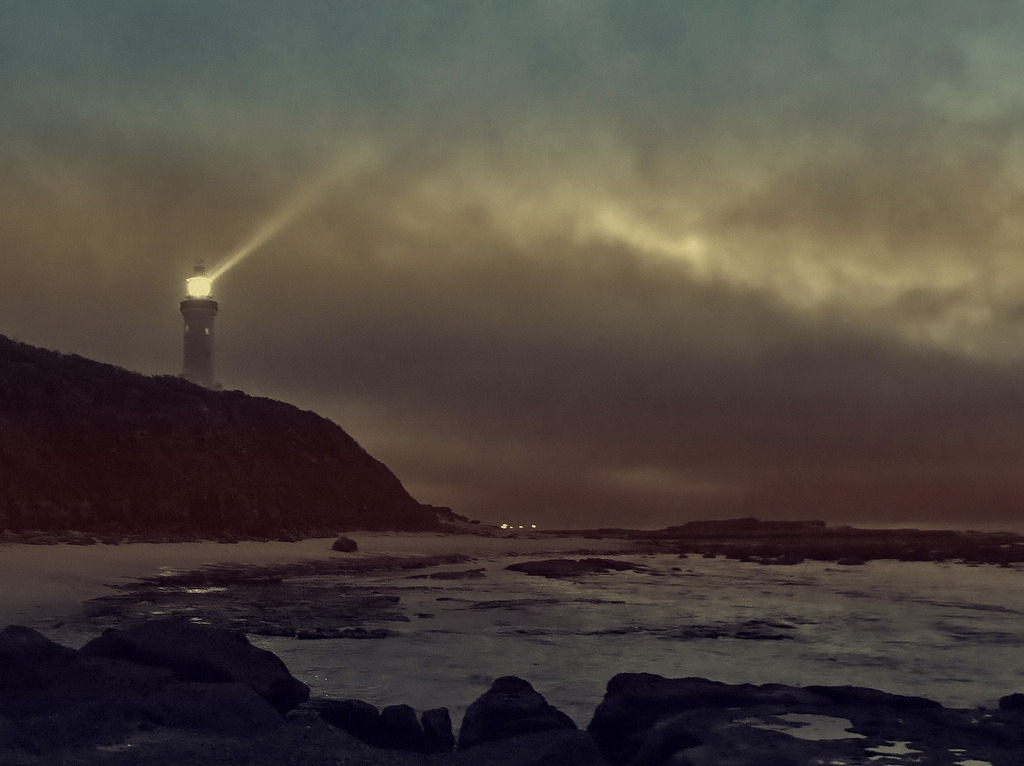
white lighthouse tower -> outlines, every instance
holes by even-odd
[[[218,303],[211,298],[212,282],[202,265],[197,265],[193,276],[186,279],[186,290],[187,296],[180,304],[180,310],[184,321],[183,360],[182,377],[190,381],[209,388],[217,387],[214,374],[213,348],[214,332],[214,320],[218,310]]]

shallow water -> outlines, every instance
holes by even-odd
[[[499,676],[513,674],[527,679],[554,704],[585,726],[608,681],[617,672],[650,672],[672,677],[699,676],[732,683],[852,684],[929,697],[955,707],[971,707],[1024,688],[1024,570],[939,563],[881,561],[849,567],[811,562],[785,567],[703,558],[636,554],[614,557],[642,564],[645,570],[589,575],[570,580],[552,580],[504,570],[514,558],[496,555],[456,569],[486,567],[484,579],[448,581],[367,576],[359,584],[397,590],[411,622],[379,624],[399,634],[386,639],[302,641],[282,638],[257,638],[253,641],[279,654],[295,675],[309,683],[315,696],[362,699],[378,705],[408,703],[419,710],[447,705],[455,718]]]

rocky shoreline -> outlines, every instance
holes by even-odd
[[[579,530],[526,531],[505,530],[469,521],[432,506],[428,507],[445,518],[435,532],[442,535],[548,541],[564,538],[618,543],[623,552],[667,553],[711,558],[720,557],[766,565],[789,566],[812,560],[853,566],[879,560],[907,562],[957,562],[972,565],[1010,566],[1024,563],[1024,535],[1008,531],[979,531],[950,529],[878,528],[827,525],[824,521],[776,521],[751,518],[697,521],[657,530],[618,528]],[[155,530],[128,532],[26,529],[16,531],[0,528],[0,544],[92,546],[143,543],[215,542],[229,545],[244,542],[292,542],[337,536],[337,526],[282,530],[268,534],[227,530],[208,532]],[[577,566],[574,571],[551,571],[543,576],[572,576],[588,571]],[[607,570],[597,560],[590,559],[591,571]],[[355,548],[335,547],[336,552],[351,552]]]
[[[59,645],[31,628],[11,626],[0,632],[0,762],[14,766],[112,766],[202,764],[359,764],[559,766],[795,766],[799,764],[911,763],[940,766],[968,763],[1007,766],[1024,762],[1024,694],[1003,696],[997,709],[951,709],[931,700],[852,686],[731,685],[699,678],[669,679],[650,674],[624,673],[612,678],[585,731],[547,701],[526,679],[500,676],[468,709],[456,734],[447,709],[440,705],[420,714],[402,703],[380,709],[359,700],[309,699],[309,689],[271,652],[252,646],[243,634],[170,617],[107,630],[78,650]]]

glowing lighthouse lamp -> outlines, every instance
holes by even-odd
[[[207,275],[202,265],[197,265],[193,275],[185,280],[187,297],[179,304],[184,323],[183,362],[182,377],[190,381],[209,388],[218,388],[214,375],[213,352],[213,338],[214,320],[218,310],[218,303],[210,297],[212,288],[213,279]]]
[[[187,293],[190,298],[209,298],[212,288],[212,279],[205,275],[205,271],[202,266],[196,266],[196,275],[186,279],[186,289]]]

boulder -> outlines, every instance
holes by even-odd
[[[99,637],[86,644],[81,651],[83,655],[127,660],[138,664],[170,670],[178,680],[204,683],[235,682],[246,684],[282,714],[302,703],[310,696],[308,687],[293,677],[279,658],[271,652],[252,646],[242,633],[192,623],[176,618],[149,621],[128,629],[108,629]]]
[[[435,761],[439,765],[443,763],[452,766],[608,766],[592,738],[584,732],[574,729],[553,729],[480,744],[468,750],[460,750],[446,757],[444,761]]]
[[[332,545],[332,550],[338,552],[358,552],[358,545],[355,540],[344,536],[339,536]]]
[[[383,739],[381,716],[377,708],[371,704],[358,700],[313,700],[312,704],[319,713],[320,717],[329,724],[348,733],[366,744],[380,746]]]
[[[917,710],[926,709],[937,710],[942,707],[939,702],[923,697],[893,694],[870,688],[845,685],[843,686],[812,686],[806,687],[806,691],[819,695],[834,704],[843,705],[881,707],[890,708],[896,710]]]
[[[0,634],[0,714],[19,720],[41,716],[60,715],[77,707],[109,704],[113,707],[129,704],[170,681],[172,676],[168,671],[140,666],[120,660],[86,656],[75,650],[59,645],[31,629],[12,625]]]
[[[380,718],[381,724],[381,746],[386,748],[411,752],[423,752],[425,748],[423,731],[414,709],[410,705],[400,704],[386,707],[382,709]]]
[[[634,766],[659,766],[665,762],[678,763],[686,756],[680,756],[681,752],[703,744],[704,740],[698,733],[686,714],[661,719],[645,731],[630,762]]]
[[[64,668],[76,657],[77,651],[54,642],[35,630],[24,626],[8,625],[0,634],[0,690],[39,684]]]
[[[425,711],[422,715],[421,721],[424,737],[424,751],[428,753],[449,753],[455,748],[455,742],[450,714],[447,708],[442,707]]]
[[[557,729],[577,729],[575,723],[566,715],[552,706],[525,680],[512,676],[495,679],[490,689],[469,706],[464,716],[459,736],[458,746],[460,750],[476,746],[482,743],[510,738],[519,735]]]
[[[116,742],[142,727],[154,724],[223,733],[249,733],[282,723],[280,714],[248,686],[235,683],[202,684],[177,682],[171,670],[136,664],[121,658],[98,656],[64,647],[28,628],[12,627],[0,633],[0,715],[13,722],[2,737],[4,746],[19,747],[35,753],[46,754],[64,748]]]
[[[665,743],[677,739],[681,741],[690,738],[690,733],[674,725],[674,733],[651,731],[660,721],[690,710],[748,707],[762,705],[817,705],[828,704],[824,698],[810,691],[778,684],[754,685],[730,685],[701,678],[668,679],[657,675],[644,673],[623,673],[609,680],[604,698],[597,708],[587,729],[610,761],[617,763],[630,761],[641,748],[649,735],[653,733],[661,744],[650,743],[649,748],[664,749]]]
[[[1024,693],[1013,693],[1000,698],[998,702],[1000,711],[1024,711]]]
[[[167,727],[193,729],[228,734],[250,734],[263,729],[275,728],[283,723],[279,712],[247,685],[239,683],[204,683],[173,681],[145,698],[142,703],[149,721]]]
[[[669,679],[650,674],[619,674],[609,681],[606,693],[587,729],[611,763],[628,763],[634,766],[656,766],[685,763],[694,766],[724,763],[751,766],[828,762],[828,758],[845,762],[862,755],[864,737],[922,743],[940,749],[958,739],[963,742],[990,737],[977,722],[959,711],[946,710],[933,700],[850,686],[731,685],[700,678]],[[790,713],[848,721],[854,732],[833,741],[818,741],[789,735],[790,726],[778,717]]]

